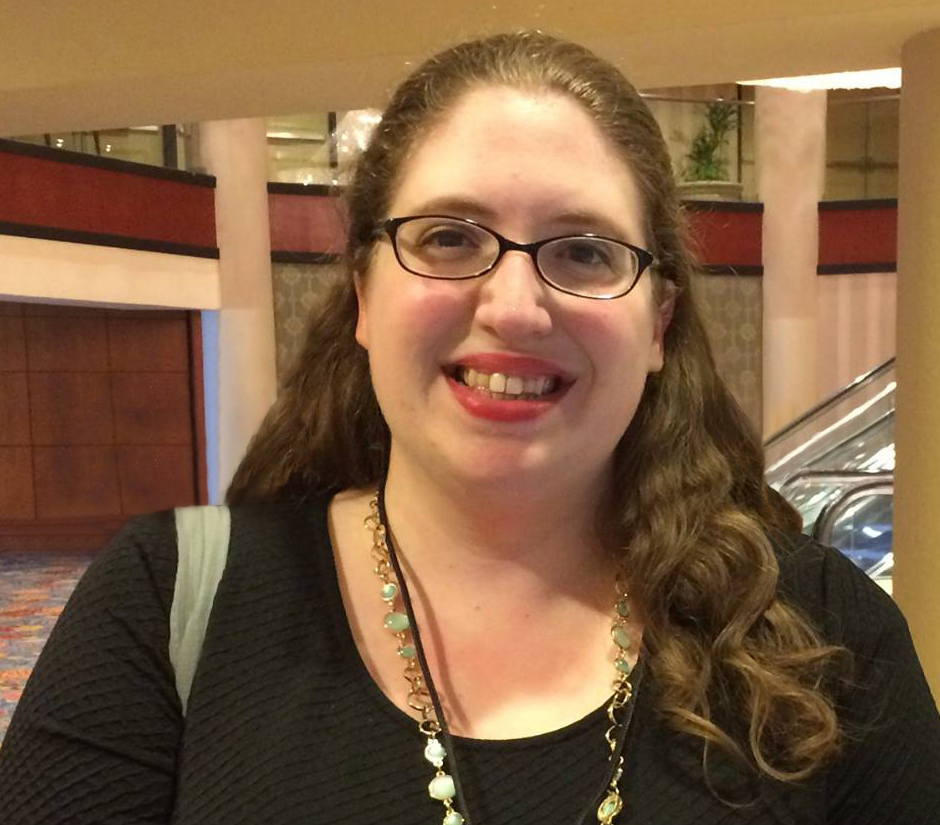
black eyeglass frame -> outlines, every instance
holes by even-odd
[[[528,243],[520,243],[507,238],[496,231],[474,220],[450,215],[413,215],[389,218],[375,227],[375,237],[385,234],[389,237],[396,258],[400,266],[408,272],[417,276],[437,280],[467,280],[481,277],[495,269],[507,251],[520,251],[528,254],[540,279],[554,289],[573,296],[595,300],[610,300],[623,297],[633,290],[644,272],[655,263],[655,256],[647,250],[621,240],[594,233],[577,233],[560,235]],[[486,232],[498,241],[498,252],[490,266],[474,274],[456,277],[433,275],[416,271],[405,264],[399,251],[397,236],[399,228],[410,221],[429,218],[440,218],[468,224]],[[636,275],[626,289],[614,295],[587,295],[566,289],[554,283],[546,276],[538,262],[538,252],[546,245],[560,240],[578,238],[596,239],[614,243],[627,248],[636,255],[638,263]]]

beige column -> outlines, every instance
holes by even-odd
[[[901,101],[898,264],[896,462],[894,505],[894,595],[909,622],[920,657],[935,697],[940,697],[940,465],[940,337],[937,327],[940,311],[940,107],[935,81],[940,77],[940,29],[918,35],[905,43],[902,52],[903,83]]]
[[[219,264],[221,309],[218,313],[204,313],[204,353],[206,384],[207,452],[210,501],[219,502],[250,440],[276,395],[276,377],[273,302],[267,187],[267,144],[264,120],[258,119],[206,122],[199,125],[199,164],[217,178],[215,209],[220,260]]]
[[[755,111],[757,193],[764,206],[762,241],[763,285],[763,429],[765,437],[780,429],[817,402],[815,367],[819,354],[816,339],[816,271],[818,260],[818,203],[823,194],[825,170],[826,91],[801,92],[769,87],[757,87]]]

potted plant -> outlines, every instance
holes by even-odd
[[[699,199],[740,200],[742,188],[741,183],[728,180],[727,162],[724,154],[730,132],[737,126],[737,110],[733,104],[721,101],[707,104],[705,122],[693,139],[686,157],[687,162],[679,192],[684,198]]]

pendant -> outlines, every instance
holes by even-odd
[[[614,790],[607,795],[598,808],[597,813],[597,821],[603,825],[611,825],[616,817],[621,811],[623,806],[621,798],[618,791]]]

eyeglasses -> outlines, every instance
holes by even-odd
[[[397,260],[406,271],[422,277],[447,280],[471,279],[485,275],[496,267],[506,252],[516,250],[530,255],[541,279],[552,287],[567,294],[594,299],[611,299],[624,296],[632,290],[645,270],[653,264],[654,256],[648,251],[625,242],[589,233],[553,237],[530,243],[517,243],[472,220],[447,216],[430,215],[391,218],[376,227],[376,234],[387,234],[392,243]]]

